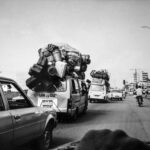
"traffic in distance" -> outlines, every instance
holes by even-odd
[[[142,116],[150,111],[146,108],[144,109],[145,104],[150,107],[149,97],[150,95],[149,81],[143,83],[142,81],[130,84],[124,80],[122,84],[122,88],[117,88],[110,85],[110,75],[107,69],[103,69],[91,70],[90,79],[86,79],[85,74],[88,66],[91,62],[90,55],[85,55],[68,45],[60,45],[48,44],[47,46],[38,50],[39,57],[37,63],[32,66],[29,70],[30,77],[24,81],[28,89],[24,90],[12,79],[4,77],[0,77],[0,141],[3,150],[16,149],[20,148],[46,150],[53,149],[57,150],[71,148],[81,150],[89,150],[90,147],[95,150],[98,142],[99,147],[105,147],[101,150],[106,149],[107,142],[113,147],[117,144],[116,148],[121,148],[124,144],[127,149],[136,150],[140,145],[143,150],[149,149],[148,142],[145,137],[150,135],[149,126],[146,122],[148,118],[146,117],[141,121],[142,117],[138,115],[139,111],[139,107],[143,108]],[[141,136],[141,130],[135,134],[135,128],[132,128],[134,122],[136,123],[137,129],[144,129],[145,135]],[[89,141],[92,137],[96,140],[96,137],[106,138],[106,140],[98,141],[94,140],[90,146]],[[128,110],[131,114],[135,114],[136,117],[127,118],[130,117]],[[120,137],[122,138],[121,143],[118,143]],[[60,142],[66,139],[66,142]],[[134,145],[134,147],[130,147],[130,145]],[[131,120],[136,118],[138,120]],[[30,148],[26,147],[28,144]]]

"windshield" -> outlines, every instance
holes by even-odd
[[[103,91],[104,90],[104,86],[96,85],[91,85],[90,90],[93,91]]]
[[[61,83],[59,87],[57,87],[56,91],[58,92],[62,92],[66,91],[67,87],[66,80],[65,81],[61,81]]]

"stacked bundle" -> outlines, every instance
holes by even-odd
[[[54,45],[55,44],[50,44],[43,48],[42,48],[38,50],[39,54],[39,58],[38,62],[31,67],[29,71],[29,75],[32,76],[26,80],[26,85],[31,89],[35,88],[33,89],[36,91],[51,91],[60,85],[61,82],[60,81],[64,79],[66,75],[73,75],[74,71],[78,76],[79,78],[84,79],[85,77],[85,72],[87,68],[87,65],[90,64],[90,56],[88,55],[83,55],[79,52],[72,48],[68,49],[63,48],[65,47]]]
[[[110,86],[109,81],[109,76],[107,71],[106,70],[102,70],[96,71],[97,70],[92,70],[90,74],[93,79],[93,82],[97,80],[98,81],[104,84],[108,87]]]
[[[107,71],[105,70],[95,71],[97,70],[92,70],[92,72],[90,74],[92,78],[104,79],[105,80],[109,81],[109,76]]]

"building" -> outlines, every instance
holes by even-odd
[[[143,82],[147,82],[148,80],[148,73],[143,71],[142,72],[142,80]]]
[[[148,73],[143,71],[142,72],[138,71],[135,69],[135,72],[133,74],[133,81],[134,83],[143,82],[147,82],[149,78],[148,77]]]
[[[133,75],[133,82],[136,83],[140,81],[140,75],[136,70]]]

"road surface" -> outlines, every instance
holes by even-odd
[[[114,130],[115,129],[122,129],[128,133],[129,135],[140,139],[146,141],[150,141],[150,99],[144,99],[144,106],[142,107],[138,107],[136,100],[132,96],[128,96],[123,102],[121,101],[117,101],[110,103],[90,103],[89,106],[88,113],[80,117],[77,121],[70,123],[60,123],[57,127],[54,132],[54,143],[53,148],[60,145],[76,140],[79,140],[88,130],[93,129],[106,129],[106,128]]]

